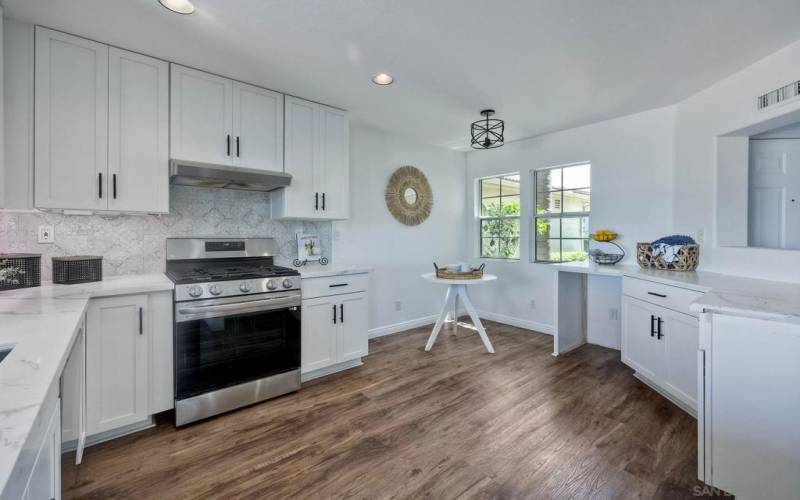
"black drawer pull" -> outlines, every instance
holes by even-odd
[[[229,156],[231,155],[231,137],[229,133],[226,137],[226,155]]]
[[[334,288],[347,286],[350,284],[348,283],[341,283],[337,284],[333,284],[329,285],[330,288]]]
[[[651,326],[650,333],[651,337],[654,337],[655,335],[655,316],[653,315],[651,315],[650,326]]]
[[[662,326],[663,320],[661,317],[657,317],[657,339],[660,340],[664,335],[662,332]]]
[[[141,306],[139,309],[139,335],[142,335],[143,333],[143,309]]]
[[[116,199],[117,197],[117,174],[113,174],[112,177],[113,194],[113,198]]]
[[[650,295],[655,296],[662,298],[666,298],[667,296],[667,295],[659,293],[653,292],[646,292]]]
[[[331,307],[333,307],[333,323],[336,324],[337,322],[337,315],[336,306],[335,304]]]
[[[318,210],[319,208],[319,192],[315,193],[315,210]]]
[[[343,304],[340,304],[340,323],[344,323],[344,312],[343,314],[344,309],[343,308]]]
[[[326,202],[325,204],[326,198],[326,194],[324,193],[322,193],[322,210],[326,210]]]
[[[102,179],[102,173],[98,173],[98,195],[101,200],[103,198]]]

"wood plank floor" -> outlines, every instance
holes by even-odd
[[[306,384],[299,392],[177,430],[168,419],[146,431],[86,449],[83,465],[75,467],[73,454],[63,456],[62,479],[66,498],[463,498],[691,498],[696,479],[696,421],[640,382],[620,360],[618,351],[588,345],[558,358],[551,357],[552,337],[487,321],[486,326],[497,354],[486,353],[477,335],[466,327],[444,329],[431,353],[423,351],[430,327],[372,340],[364,366]]]

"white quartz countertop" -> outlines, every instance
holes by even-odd
[[[330,267],[317,265],[313,267],[299,269],[302,278],[313,278],[337,276],[370,273],[373,269],[369,267],[358,266],[340,267]]]
[[[0,292],[0,348],[14,347],[0,365],[0,493],[4,489],[48,393],[59,380],[75,338],[79,325],[90,298],[172,290],[174,284],[162,274],[112,277],[99,282],[73,285],[56,285],[46,282],[40,287],[4,291]]]
[[[783,321],[800,322],[800,284],[755,279],[705,271],[682,272],[647,269],[632,265],[601,266],[587,261],[555,264],[556,271],[608,276],[626,276],[704,292],[703,296],[693,302],[692,309],[697,312],[712,312],[738,315]]]

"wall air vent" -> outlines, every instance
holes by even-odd
[[[800,80],[792,83],[762,95],[757,98],[757,106],[759,110],[761,110],[800,95]]]

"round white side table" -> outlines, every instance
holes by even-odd
[[[495,352],[477,313],[470,299],[466,288],[471,285],[477,285],[496,280],[497,276],[485,273],[481,279],[464,279],[462,280],[437,278],[434,272],[421,275],[424,280],[435,283],[448,285],[444,304],[433,330],[425,347],[425,351],[431,350],[450,310],[454,310],[454,319],[457,323],[457,309],[458,299],[461,299],[486,349],[490,354]]]

